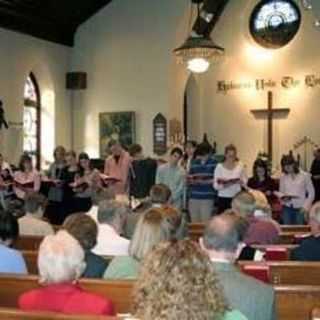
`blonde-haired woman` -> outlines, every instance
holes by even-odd
[[[210,260],[201,250],[198,245],[188,240],[166,242],[158,245],[145,259],[133,294],[134,300],[133,306],[134,316],[141,320],[175,320],[179,319],[198,320],[244,320],[246,319],[240,312],[231,310],[228,305],[223,295],[223,291]]]
[[[97,295],[82,290],[76,283],[84,271],[86,266],[85,260],[85,254],[79,242],[65,231],[60,231],[55,235],[50,235],[45,238],[40,246],[38,258],[38,262],[40,278],[40,282],[43,286],[25,293],[19,298],[19,308],[26,311],[42,311],[57,312],[65,314],[106,315],[114,315],[114,307],[111,301]]]
[[[172,228],[162,209],[158,208],[152,208],[140,217],[129,246],[129,256],[119,256],[114,258],[111,262],[104,275],[104,279],[136,279],[139,272],[141,262],[148,253],[160,242],[170,240],[172,232]]]
[[[254,196],[255,202],[255,207],[254,216],[259,219],[263,219],[268,221],[274,224],[280,234],[281,228],[278,222],[273,219],[272,216],[272,210],[267,198],[263,192],[256,190],[250,190],[250,193]]]

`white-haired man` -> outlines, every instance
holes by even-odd
[[[19,306],[22,310],[33,311],[47,311],[68,314],[105,315],[114,315],[114,308],[111,301],[97,295],[86,292],[75,284],[82,274],[86,265],[84,260],[85,254],[79,242],[65,231],[60,231],[55,235],[47,236],[42,243],[39,250],[38,261],[40,281],[44,286],[38,289],[35,289],[23,294],[19,299]]]

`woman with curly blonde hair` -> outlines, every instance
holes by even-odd
[[[144,261],[134,292],[134,302],[133,306],[134,316],[141,320],[180,320],[184,319],[193,320],[247,320],[240,312],[230,310],[222,292],[222,288],[214,271],[209,259],[201,250],[198,245],[189,240],[162,242],[151,252],[147,256]]]

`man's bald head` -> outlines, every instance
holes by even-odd
[[[238,226],[239,222],[239,218],[238,215],[231,211],[226,211],[226,212],[218,216],[212,218],[204,232],[203,239],[203,245],[208,251],[212,250],[224,252],[228,252],[233,253],[237,251],[239,242],[240,242]]]

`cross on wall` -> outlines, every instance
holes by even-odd
[[[270,162],[272,162],[273,158],[273,125],[275,118],[277,115],[285,117],[290,113],[290,109],[288,108],[274,108],[273,96],[273,92],[269,90],[268,95],[268,105],[267,109],[255,109],[251,110],[251,113],[257,118],[263,117],[266,116],[267,118],[267,142],[268,148],[267,152]]]

